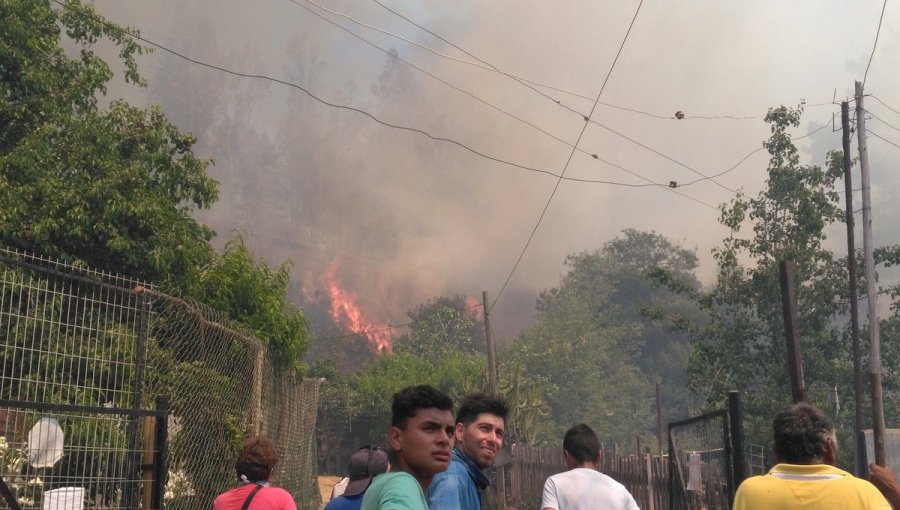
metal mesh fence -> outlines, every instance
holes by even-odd
[[[671,510],[730,509],[730,487],[731,465],[730,440],[728,436],[728,412],[724,410],[669,424]]]
[[[311,509],[319,506],[314,437],[319,380],[303,380],[260,340],[213,311],[159,291],[144,283],[0,249],[0,457],[0,475],[24,508],[39,508],[47,498],[78,497],[91,508],[211,508],[213,497],[235,485],[234,457],[242,438],[259,432],[273,438],[282,456],[273,481],[292,493],[300,508]],[[29,433],[43,418],[57,420],[63,439],[62,456],[48,468],[35,468],[29,456],[35,445]],[[152,416],[158,397],[168,397],[168,420],[156,427],[168,433],[153,446],[153,426],[144,426],[142,415]],[[168,469],[150,477],[142,468],[155,462],[161,449],[167,450]],[[140,499],[158,488],[160,501]],[[50,492],[56,487],[66,488],[65,494]]]

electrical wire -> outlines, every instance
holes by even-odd
[[[868,129],[866,130],[867,134],[874,136],[891,145],[899,149],[900,149],[900,145],[879,135],[871,130],[872,129]]]
[[[630,137],[595,120],[591,119],[590,122],[624,139],[684,168],[700,176],[705,180],[709,180],[718,186],[732,193],[737,193],[737,191],[716,181],[710,176],[708,176],[698,170],[671,157]]]
[[[874,95],[866,95],[869,97],[873,98],[885,107],[887,108],[896,114],[900,115],[900,111],[888,105],[881,100],[876,96]]]
[[[521,262],[531,243],[554,197],[576,151],[573,149],[570,153],[569,157],[541,213],[518,258],[493,302],[487,311],[490,312],[499,300],[507,287],[513,275]],[[589,124],[590,119],[594,112],[619,58],[626,43],[642,6],[643,0],[640,0],[635,12],[602,85],[598,93],[589,115],[585,117],[585,122],[574,145],[577,147],[581,140]]]
[[[865,86],[868,72],[874,56],[875,50],[876,50],[884,15],[886,8],[887,0],[884,0],[882,10],[880,15],[874,43],[870,55],[864,75],[864,77],[862,85],[862,89],[865,90]]]
[[[400,57],[378,46],[370,41],[335,22],[323,16],[295,0],[289,0],[297,5],[323,20],[342,30],[392,58],[400,61],[436,80],[443,84],[468,96],[495,110],[532,128],[565,145],[608,165],[620,169],[651,184],[636,184],[627,186],[634,187],[656,186],[667,187],[663,184],[656,183],[635,172],[623,167],[609,162],[601,158],[595,153],[584,150],[530,122],[502,109],[474,94],[459,87]],[[568,178],[567,180],[571,180],[579,182],[597,182],[593,180],[588,180]],[[523,84],[530,87],[527,83]]]
[[[880,118],[869,110],[865,110],[868,115],[896,131],[900,131],[900,128],[898,128],[884,120]]]
[[[329,9],[312,0],[304,0],[329,13],[346,19],[358,25],[384,34],[396,38],[444,58],[452,60],[456,62],[473,66],[493,72],[498,72],[505,75],[528,82],[534,85],[546,88],[581,98],[591,100],[595,98],[564,89],[548,84],[535,81],[522,76],[504,71],[479,63],[457,58],[440,52],[427,46],[408,39],[401,36],[371,25],[363,23],[346,14]],[[298,3],[294,0],[288,0],[296,4]]]
[[[584,113],[565,105],[558,99],[552,97],[529,84],[534,84],[572,95],[576,97],[593,101],[595,98],[586,95],[565,90],[533,81],[504,71],[417,22],[389,7],[378,0],[371,0],[382,8],[441,41],[447,44],[483,65],[477,67],[502,74],[526,86],[546,98],[580,116],[585,117]],[[674,114],[664,115],[605,102],[599,101],[601,105],[612,108],[639,114],[653,118],[667,120],[687,120],[691,119],[714,120],[726,119],[731,120],[748,120],[764,118],[766,114],[745,116],[731,115],[685,115],[679,119]],[[445,57],[455,61],[475,65],[476,64],[446,55],[426,46],[385,30],[362,23],[345,14],[323,8],[324,10],[345,18],[356,24],[378,31],[384,34],[414,45],[441,57]],[[819,106],[832,103],[826,102],[808,106]],[[312,0],[306,0],[317,5]],[[296,4],[296,0],[289,0]]]
[[[369,118],[375,122],[389,128],[416,133],[435,141],[445,142],[459,147],[473,154],[498,163],[535,173],[545,174],[559,179],[584,183],[589,183],[628,187],[645,187],[649,185],[628,183],[597,179],[583,179],[566,177],[554,172],[517,163],[484,153],[455,139],[434,135],[427,131],[416,128],[384,121],[365,110],[350,106],[333,103],[321,98],[299,84],[265,75],[241,72],[205,62],[186,55],[155,42],[149,39],[116,26],[86,12],[75,9],[58,0],[50,0],[54,3],[66,9],[93,20],[115,30],[119,30],[133,38],[141,41],[188,62],[228,74],[240,77],[269,81],[290,87],[301,91],[317,102],[333,108],[353,111]],[[664,184],[654,183],[656,187]]]

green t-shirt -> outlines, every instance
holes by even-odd
[[[427,502],[420,485],[416,479],[406,472],[392,472],[378,475],[373,479],[362,500],[361,510],[428,510]]]

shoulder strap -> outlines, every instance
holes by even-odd
[[[258,491],[264,486],[260,485],[257,485],[249,494],[245,501],[244,502],[242,508],[241,506],[241,510],[248,510],[250,504],[252,500],[255,496]]]

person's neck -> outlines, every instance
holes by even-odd
[[[418,481],[424,494],[427,494],[429,486],[434,477],[435,473],[426,473],[411,467],[400,459],[398,459],[398,464],[399,470],[409,474]]]
[[[570,467],[569,469],[574,469],[581,468],[588,469],[597,470],[597,466],[596,463],[592,462],[583,462],[581,463],[573,463]]]

